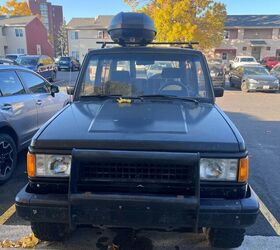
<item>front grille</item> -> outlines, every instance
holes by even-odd
[[[131,193],[162,194],[175,194],[192,195],[194,194],[196,178],[195,177],[195,167],[181,164],[174,164],[142,162],[105,162],[99,162],[81,163],[78,167],[78,190],[82,192],[108,192]]]
[[[109,180],[131,182],[145,182],[168,183],[173,182],[180,183],[184,183],[188,182],[192,174],[191,169],[186,166],[180,165],[162,164],[136,163],[112,163],[97,162],[81,166],[80,173],[80,181],[105,180]]]

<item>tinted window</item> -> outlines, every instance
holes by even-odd
[[[38,57],[27,57],[21,56],[23,57],[19,57],[17,61],[20,65],[29,66],[36,66],[38,63]]]
[[[0,88],[2,96],[9,96],[23,94],[25,93],[25,91],[20,81],[15,72],[11,71],[1,71],[0,74]]]
[[[245,74],[250,75],[269,75],[269,72],[263,67],[247,67],[249,68],[245,68]]]
[[[47,93],[49,92],[48,87],[46,83],[43,79],[32,73],[28,72],[19,72],[19,74],[22,80],[32,93]]]
[[[243,62],[255,62],[257,61],[253,58],[247,57],[249,58],[241,58],[240,61]]]

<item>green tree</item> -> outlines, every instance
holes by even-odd
[[[224,4],[211,0],[150,0],[144,4],[143,1],[129,0],[123,0],[131,6],[140,7],[135,11],[141,11],[146,13],[154,20],[157,31],[157,35],[156,40],[159,41],[178,42],[197,41],[200,43],[199,48],[206,50],[219,46],[223,38],[224,23],[226,16],[226,9]]]

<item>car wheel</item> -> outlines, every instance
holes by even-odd
[[[211,247],[222,248],[236,248],[242,245],[243,240],[244,242],[245,233],[245,229],[221,229],[211,228],[207,228],[203,230],[209,243]]]
[[[16,167],[17,163],[17,148],[13,138],[6,134],[0,134],[0,184],[4,183],[10,179]]]
[[[61,241],[67,237],[70,233],[70,230],[68,225],[67,224],[51,223],[31,222],[31,228],[36,238],[37,237],[39,240],[44,241]]]
[[[54,71],[52,71],[51,75],[50,82],[54,82],[56,79],[56,72]]]
[[[229,79],[230,88],[231,86],[233,88],[234,87],[234,83],[232,81],[231,76]]]

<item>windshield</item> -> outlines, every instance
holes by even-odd
[[[262,67],[247,67],[249,68],[245,68],[245,74],[248,75],[269,75],[269,74],[268,70]]]
[[[241,58],[240,61],[243,62],[255,62],[257,61],[253,58],[247,57],[249,58]]]
[[[34,66],[32,65],[36,66],[38,62],[38,57],[20,57],[17,59],[17,63],[21,65],[30,65]]]
[[[195,55],[161,54],[146,54],[135,53],[131,54],[94,55],[89,59],[80,90],[80,96],[109,95],[118,95],[130,97],[135,97],[143,95],[170,95],[178,97],[187,97],[208,98],[212,97],[208,76],[201,60],[201,57]]]
[[[70,57],[62,57],[58,60],[61,61],[70,61]]]
[[[15,55],[6,55],[7,60],[8,59],[15,60],[17,59],[17,56]]]

